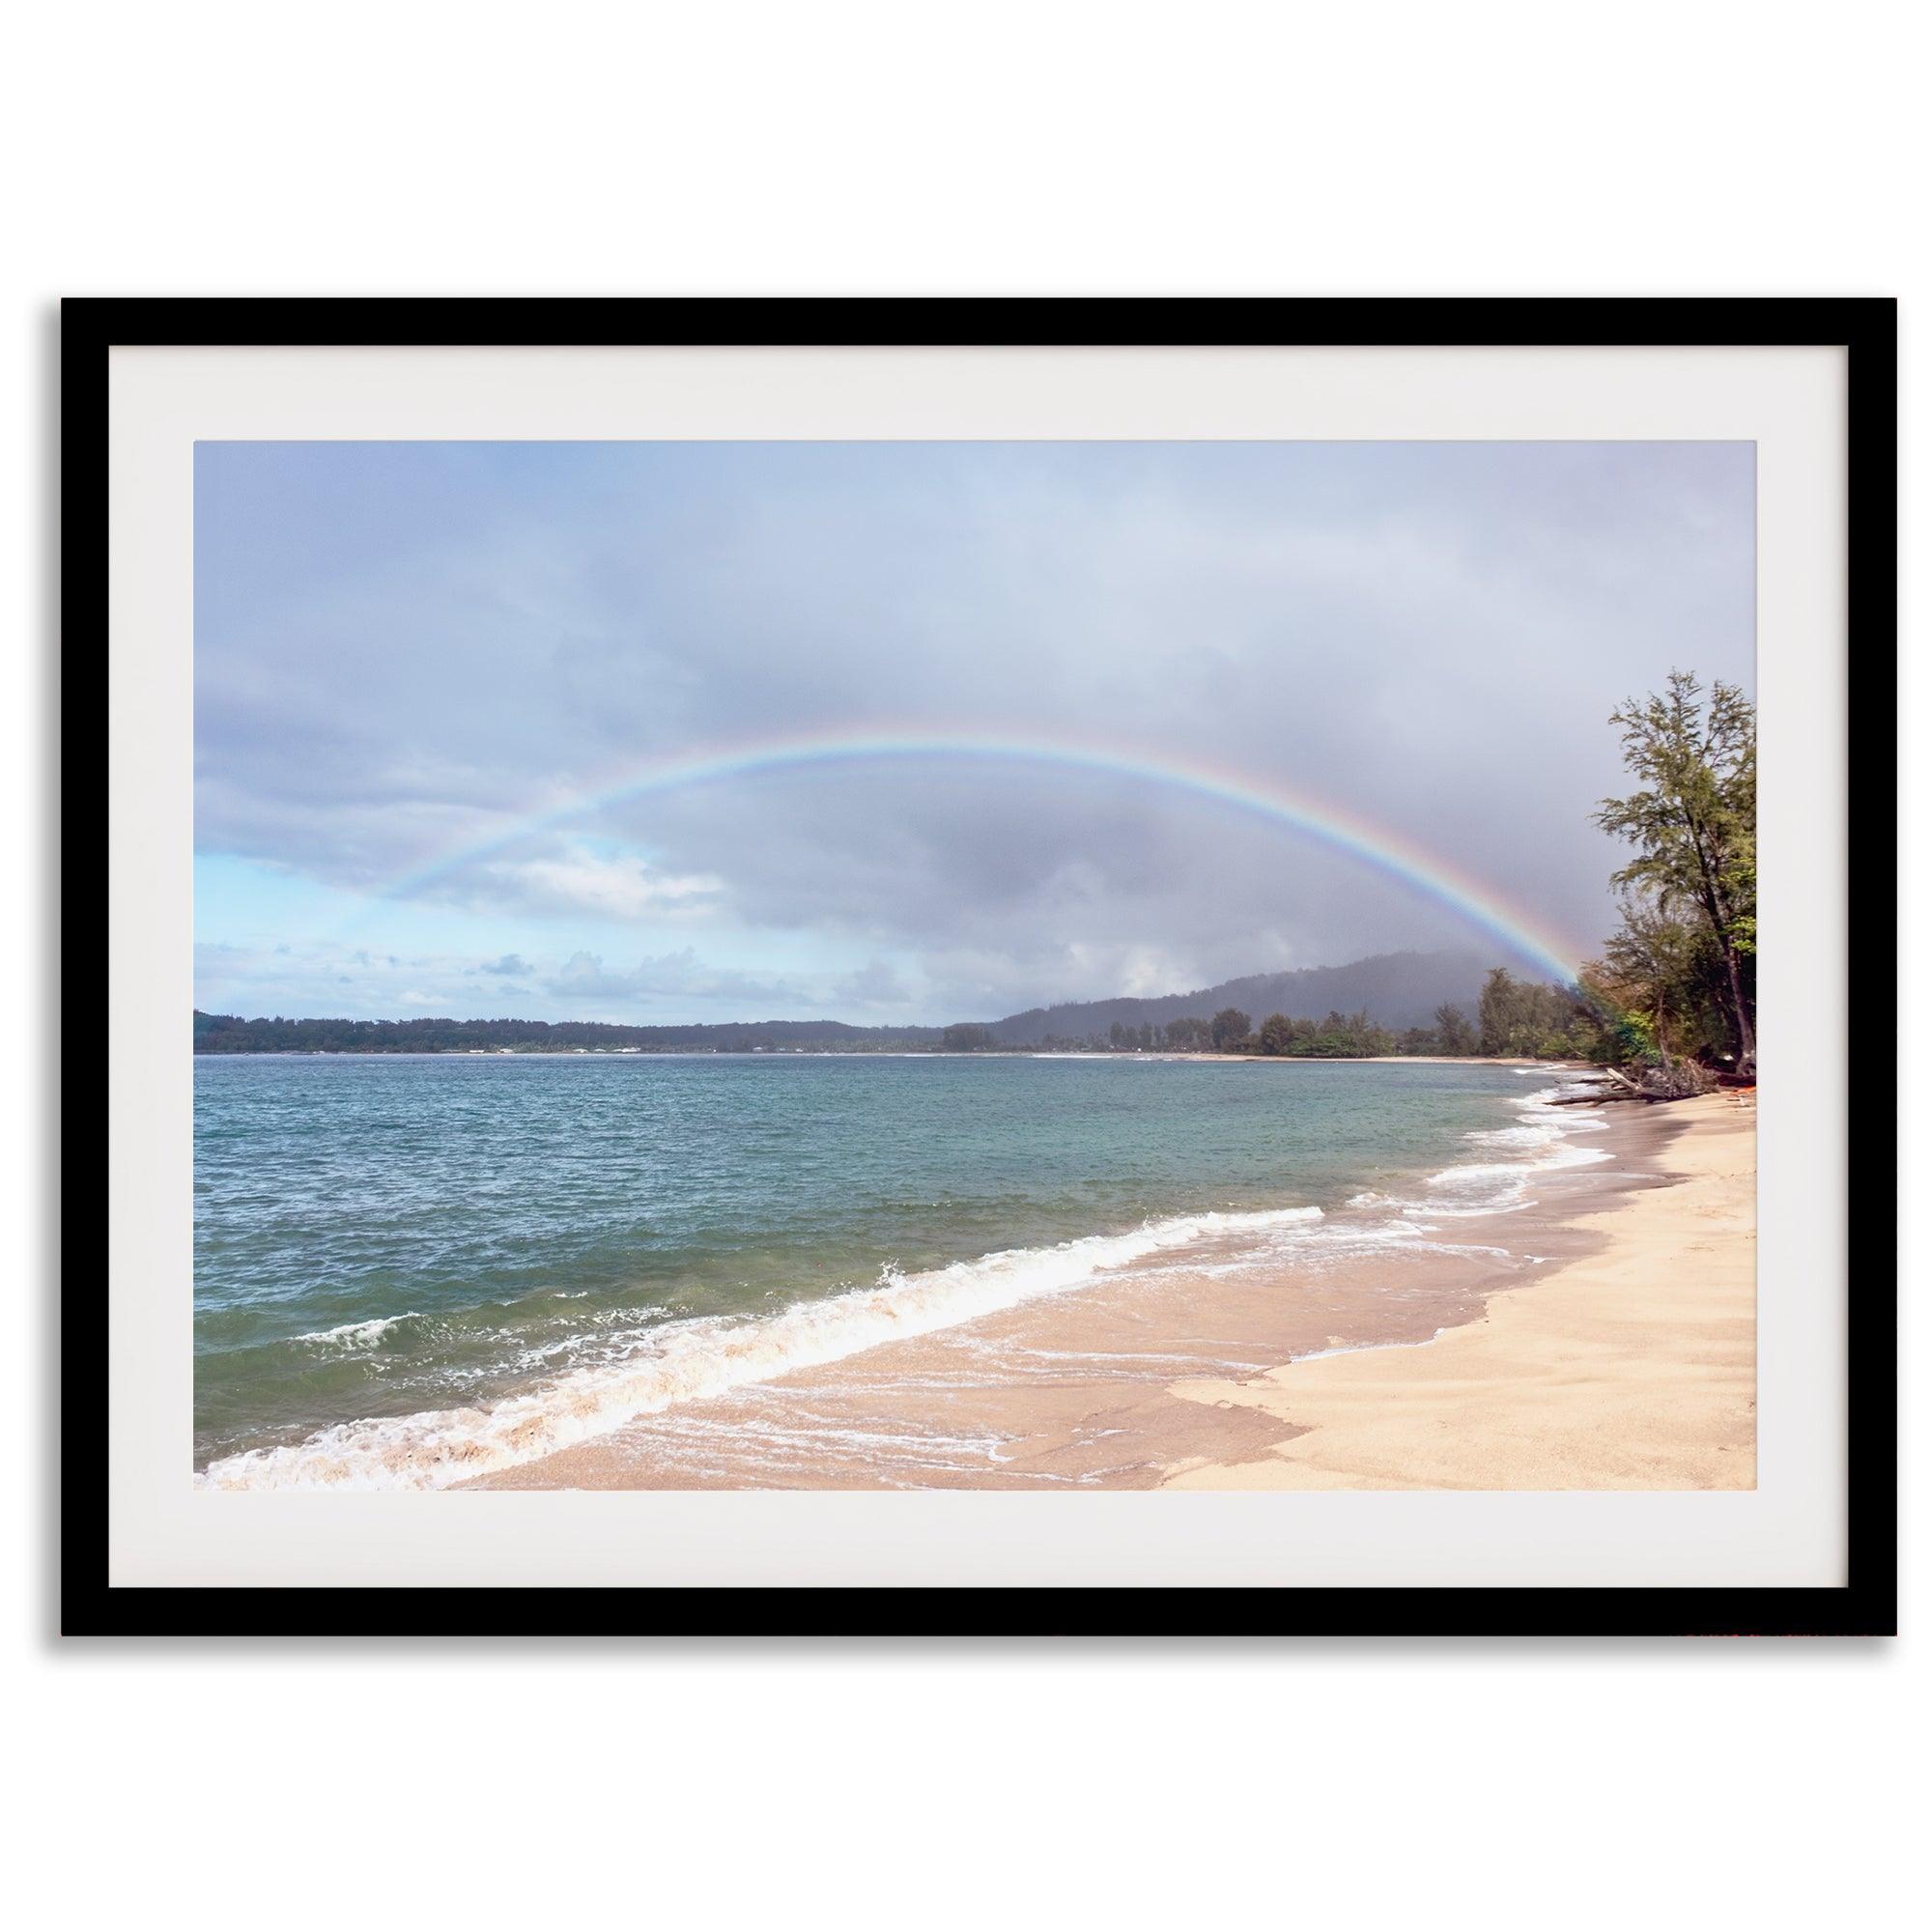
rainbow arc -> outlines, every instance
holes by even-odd
[[[536,810],[490,835],[445,853],[389,884],[384,896],[404,897],[501,854],[523,841],[635,800],[738,778],[845,765],[895,762],[1040,766],[1123,779],[1179,791],[1287,828],[1351,858],[1451,913],[1561,983],[1575,979],[1577,961],[1564,940],[1496,890],[1439,856],[1343,807],[1303,795],[1284,785],[1178,758],[1059,739],[911,732],[803,736],[712,750],[651,764]]]

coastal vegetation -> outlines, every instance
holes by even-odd
[[[666,1026],[635,1026],[596,1022],[548,1022],[521,1018],[367,1020],[341,1018],[245,1018],[194,1011],[194,1051],[204,1054],[282,1052],[316,1053],[658,1052],[789,1050],[899,1051],[936,1046],[942,1037],[938,1028],[870,1029],[828,1021],[780,1021]]]
[[[1157,1038],[1117,1026],[1107,1043],[1114,1050],[1205,1051],[1325,1059],[1425,1057],[1569,1059],[1594,1056],[1602,1031],[1583,989],[1520,980],[1500,965],[1488,973],[1473,1016],[1460,1005],[1444,1002],[1435,1012],[1433,1025],[1394,1029],[1378,1022],[1364,1009],[1347,1014],[1331,1009],[1321,1019],[1271,1012],[1256,1028],[1246,1011],[1225,1008],[1209,1021],[1173,1021]]]
[[[1181,1017],[1160,1026],[1113,1024],[1107,1031],[1017,1043],[1001,1037],[998,1027],[970,1022],[940,1028],[866,1029],[834,1022],[772,1022],[650,1027],[589,1022],[429,1018],[402,1020],[244,1018],[195,1011],[193,1044],[197,1054],[285,1053],[420,1054],[781,1052],[1147,1052],[1351,1059],[1409,1055],[1574,1057],[1579,1050],[1572,1034],[1520,1015],[1582,1010],[1562,989],[1520,981],[1499,967],[1489,976],[1476,1023],[1462,1007],[1444,1004],[1434,1026],[1391,1029],[1362,1009],[1317,1018],[1271,1014],[1256,1029],[1248,1012],[1227,1007],[1208,1018]]]
[[[1691,673],[1672,672],[1664,693],[1621,705],[1610,720],[1621,731],[1624,762],[1640,786],[1629,796],[1603,800],[1596,822],[1633,847],[1633,857],[1612,878],[1621,895],[1621,923],[1580,980],[1605,1033],[1601,1060],[1634,1066],[1656,1087],[1696,1090],[1699,1069],[1723,1068],[1754,1080],[1756,1058],[1755,978],[1755,716],[1741,688],[1716,680],[1707,693]]]

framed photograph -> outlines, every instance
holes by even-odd
[[[1889,997],[1894,954],[1895,315],[1889,300],[73,300],[63,320],[64,601],[72,694],[104,639],[108,751],[106,1281],[72,1267],[63,1318],[63,1624],[68,1633],[1874,1634],[1895,1627],[1894,1098],[1847,1038],[1851,989]],[[67,1252],[93,1252],[91,1112],[67,1109]],[[69,810],[94,779],[70,703]]]

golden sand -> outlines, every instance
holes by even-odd
[[[1580,1219],[1606,1237],[1601,1249],[1538,1280],[1492,1294],[1482,1316],[1426,1345],[1306,1358],[1241,1381],[1189,1380],[1174,1384],[1173,1394],[1210,1406],[1258,1411],[1282,1427],[1285,1438],[1253,1460],[1189,1462],[1168,1474],[1165,1487],[1202,1489],[1738,1490],[1755,1487],[1755,1121],[1751,1096],[1724,1094],[1671,1105],[1665,1117],[1681,1129],[1659,1153],[1660,1164],[1679,1184],[1623,1196],[1608,1212]]]

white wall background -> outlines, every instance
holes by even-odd
[[[1932,282],[1917,190],[1928,158],[1905,7],[1852,1],[1802,17],[1753,5],[74,5],[14,21],[1,127],[6,204],[2,778],[18,927],[0,952],[0,1008],[14,1017],[16,1077],[49,1010],[41,887],[47,836],[41,658],[53,590],[51,303],[62,293],[1889,293],[1905,297],[1906,531],[1926,399],[1917,379]],[[1922,1892],[1910,1856],[1928,1679],[1923,1634],[1894,1644],[57,1648],[43,1577],[48,1483],[43,1220],[48,1144],[38,1095],[17,1076],[5,1118],[6,1225],[15,1231],[1,1815],[18,1833],[9,1886],[34,1922],[132,1920],[172,1900],[198,1924],[385,1925],[486,1915],[492,1921],[1700,1925],[1885,1922],[1893,1892]],[[1926,786],[1909,781],[1910,851],[1925,852]],[[1922,1492],[1923,1434],[1907,1426],[1907,1506]],[[1918,1622],[1919,1543],[1908,1532],[1905,1614]],[[1907,1369],[1923,1366],[1923,1326],[1907,1310]]]

